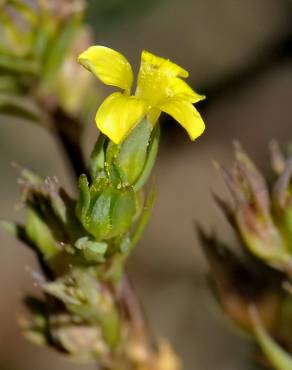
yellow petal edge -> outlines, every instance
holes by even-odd
[[[131,66],[125,57],[120,53],[110,48],[103,46],[90,46],[87,50],[80,54],[78,58],[78,62],[94,74],[97,78],[101,80],[104,84],[114,86],[120,88],[129,92],[131,88],[133,80],[133,74]]]
[[[142,119],[144,117],[147,110],[147,103],[141,99],[131,96],[127,96],[118,92],[112,94],[106,98],[99,108],[97,112],[95,120],[98,128],[102,132],[115,143],[118,144],[124,140],[129,133]]]

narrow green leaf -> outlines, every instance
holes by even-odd
[[[48,227],[31,208],[28,213],[26,225],[25,230],[28,238],[44,256],[45,258],[49,258],[53,256],[59,252],[59,250],[54,239],[53,235]]]

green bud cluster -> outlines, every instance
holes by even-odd
[[[253,163],[237,143],[235,153],[236,157],[236,161],[232,171],[228,171],[222,168],[223,177],[227,186],[230,191],[233,201],[232,205],[225,204],[225,209],[231,221],[235,226],[246,247],[253,254],[274,268],[289,274],[292,263],[292,252],[291,245],[292,229],[288,219],[291,212],[291,185],[290,181],[292,174],[290,160],[283,160],[283,167],[281,172],[276,174],[279,176],[273,184],[269,185]]]
[[[91,360],[98,359],[99,363],[107,368],[114,368],[108,364],[121,354],[133,336],[131,320],[123,302],[120,291],[123,279],[124,264],[137,242],[148,220],[154,201],[153,191],[145,198],[141,188],[148,179],[156,157],[159,139],[159,127],[153,130],[147,121],[143,120],[134,129],[123,143],[117,146],[100,135],[91,157],[89,175],[82,174],[79,179],[79,198],[74,199],[68,195],[55,179],[43,179],[33,172],[25,169],[21,170],[22,199],[28,209],[25,225],[3,222],[2,225],[13,233],[36,253],[43,270],[43,276],[37,275],[36,279],[44,294],[43,300],[30,297],[25,301],[32,315],[21,322],[26,336],[37,343],[51,345],[68,353],[75,358]]]
[[[121,237],[127,233],[135,220],[140,216],[142,209],[142,199],[140,190],[146,181],[152,169],[157,152],[159,137],[159,128],[154,129],[151,133],[151,127],[147,120],[143,120],[135,128],[131,134],[120,146],[107,141],[102,135],[96,145],[91,160],[91,181],[83,174],[79,180],[80,195],[77,204],[77,215],[84,228],[97,240],[108,240]]]

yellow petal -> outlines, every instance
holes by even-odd
[[[194,107],[191,103],[183,99],[177,98],[172,98],[174,99],[169,99],[159,106],[160,109],[170,115],[179,123],[184,127],[190,136],[191,140],[195,140],[199,136],[202,134],[205,129],[205,125],[203,120],[198,111]]]
[[[177,77],[175,77],[170,80],[169,91],[169,96],[171,97],[182,98],[188,100],[193,103],[200,101],[205,99],[205,96],[197,93],[184,81]]]
[[[105,84],[118,87],[125,90],[129,92],[131,88],[133,80],[133,74],[131,66],[127,60],[123,55],[116,51],[112,49],[102,46],[92,46],[78,56],[78,62],[91,72]]]
[[[105,99],[99,108],[96,115],[96,123],[100,131],[104,133],[108,137],[115,143],[118,144],[124,140],[129,133],[141,120],[146,113],[148,107],[146,102],[133,96],[127,96],[121,93],[113,93]]]
[[[190,101],[198,99],[192,89],[179,78],[177,76],[187,77],[188,73],[179,66],[163,58],[158,57],[144,50],[141,57],[141,64],[138,76],[137,89],[135,95],[141,98],[148,100],[150,105],[154,107],[170,97],[174,97],[178,92],[182,97],[186,96]]]
[[[177,76],[185,78],[189,75],[187,71],[178,65],[165,58],[159,57],[145,50],[142,51],[141,59],[141,63],[145,63],[154,68],[157,68],[162,69],[172,76]]]

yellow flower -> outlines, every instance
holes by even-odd
[[[198,94],[182,79],[188,77],[188,72],[179,66],[166,59],[154,55],[146,51],[142,51],[140,69],[138,74],[136,92],[131,94],[133,82],[133,72],[131,66],[125,57],[115,50],[102,46],[92,46],[82,53],[77,61],[90,71],[105,84],[120,88],[123,91],[113,93],[106,98],[99,108],[96,115],[96,123],[99,129],[115,143],[120,143],[139,122],[146,116],[150,123],[154,126],[162,112],[166,112],[186,129],[192,141],[204,132],[205,125],[198,111],[192,105],[205,97]]]

